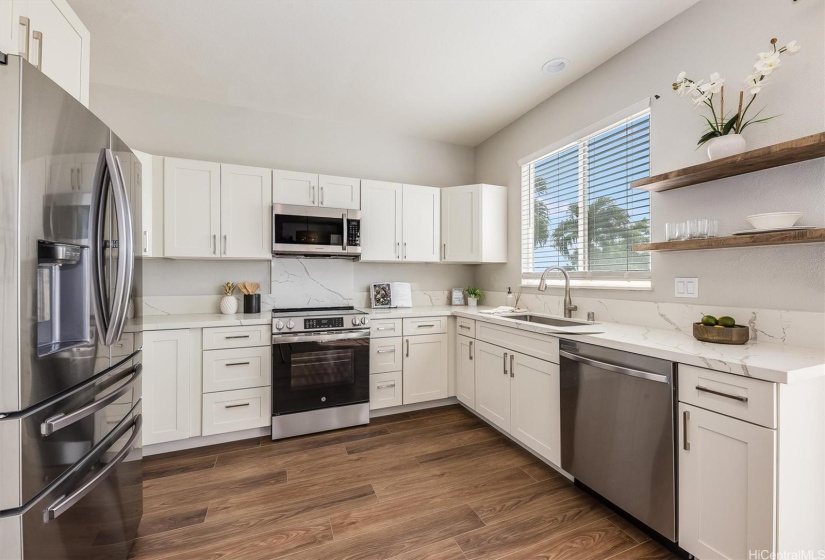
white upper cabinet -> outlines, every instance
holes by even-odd
[[[134,216],[136,255],[147,257],[162,257],[164,253],[163,240],[163,158],[142,152],[133,150],[131,191],[132,201],[140,200],[140,205],[132,204],[139,209]]]
[[[483,184],[441,188],[441,205],[442,260],[446,262],[473,263],[503,263],[507,261],[507,187]]]
[[[402,260],[417,262],[438,262],[440,258],[440,205],[441,197],[439,188],[404,184],[403,188],[402,207],[403,241]]]
[[[170,158],[165,158],[164,167],[164,252],[166,257],[218,258],[221,212],[221,167],[218,163]]]
[[[277,204],[312,206],[347,209],[360,209],[360,190],[361,180],[356,178],[341,177],[281,170],[272,170],[272,201]]]
[[[271,259],[271,172],[267,169],[170,158],[165,158],[164,169],[164,254],[168,257],[261,259]]]
[[[402,220],[402,184],[381,181],[363,180],[361,186],[361,211],[362,215],[361,230],[362,261],[397,261],[401,259]]]
[[[221,164],[221,256],[236,258],[271,259],[271,211],[272,173],[267,169]]]
[[[319,206],[332,208],[351,209],[360,209],[360,199],[361,179],[323,175],[318,175],[319,195]]]
[[[0,0],[0,51],[21,55],[73,96],[88,106],[89,89],[90,37],[89,32],[65,0]]]
[[[299,172],[280,170],[272,170],[272,201],[276,204],[280,204],[310,206],[318,206],[318,175],[314,174]]]
[[[440,189],[436,188],[379,181],[363,180],[361,184],[361,196],[362,222],[361,231],[362,261],[439,262],[440,227]]]

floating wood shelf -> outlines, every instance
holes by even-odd
[[[659,192],[753,172],[818,158],[825,157],[825,132],[749,151],[733,156],[677,170],[632,182],[632,188],[646,191]]]
[[[675,251],[698,250],[777,245],[805,243],[825,243],[825,227],[820,229],[798,230],[779,232],[732,236],[653,243],[633,245],[632,251]]]

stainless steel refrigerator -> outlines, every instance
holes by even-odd
[[[140,261],[134,258],[132,214],[139,211],[139,200],[131,200],[121,161],[132,162],[132,153],[103,122],[34,67],[16,56],[0,57],[0,557],[36,560],[127,558],[142,515],[141,418],[141,329],[138,321],[126,321],[129,298],[141,295]]]

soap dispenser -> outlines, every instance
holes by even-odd
[[[513,293],[512,292],[510,287],[508,287],[508,291],[505,298],[506,306],[510,307],[514,307],[515,303],[515,297]]]

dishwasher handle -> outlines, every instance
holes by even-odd
[[[613,372],[656,382],[668,384],[669,380],[668,376],[620,366],[596,360],[567,352],[562,350],[560,356],[577,362]]]

